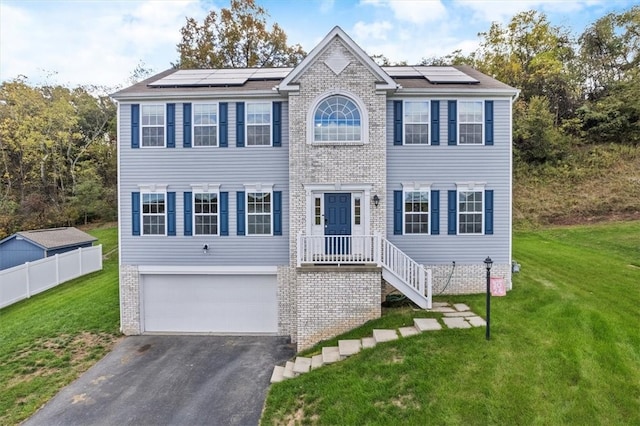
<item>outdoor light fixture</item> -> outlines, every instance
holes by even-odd
[[[379,196],[376,194],[375,196],[374,194],[373,201],[375,206],[378,207],[380,200]]]
[[[490,290],[490,273],[493,263],[492,258],[488,257],[483,261],[486,266],[486,340],[490,340],[490,295],[491,297]]]
[[[203,254],[207,254],[209,248],[208,244],[204,244],[202,250],[203,250]]]

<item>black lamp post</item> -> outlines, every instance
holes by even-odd
[[[486,340],[490,340],[490,282],[490,271],[492,267],[493,262],[491,258],[487,257],[484,261],[486,268]]]

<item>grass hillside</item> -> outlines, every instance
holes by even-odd
[[[517,232],[514,239],[514,256],[522,265],[522,272],[514,276],[514,289],[505,297],[492,299],[491,341],[486,341],[484,328],[432,332],[381,344],[338,363],[271,386],[262,420],[264,425],[307,424],[347,425],[430,424],[464,424],[473,425],[502,424],[601,424],[640,425],[640,336],[638,329],[640,298],[640,221],[586,226],[553,228],[542,231]],[[368,336],[372,327],[409,325],[412,316],[403,311],[372,322],[349,333],[350,338]],[[484,295],[446,297],[448,302],[465,302],[479,315],[485,316]]]
[[[40,294],[0,310],[0,425],[16,424],[28,417],[50,398],[109,352],[119,337],[118,267],[117,260],[117,228],[109,227],[87,230],[90,234],[98,238],[103,247],[103,254],[108,256],[103,260],[103,270],[73,280]]]
[[[617,145],[602,145],[598,146],[574,147],[560,164],[539,166],[521,165],[515,166],[513,193],[514,200],[513,213],[514,225],[516,229],[563,224],[583,224],[624,219],[640,219],[640,147]]]

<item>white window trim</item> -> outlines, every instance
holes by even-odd
[[[402,182],[401,185],[403,189],[402,194],[402,235],[406,235],[410,236],[414,235],[421,236],[427,235],[431,235],[431,188],[432,184],[429,182]],[[429,195],[428,204],[429,202],[428,223],[428,233],[405,233],[405,216],[407,212],[405,210],[405,194],[409,192],[427,192]]]
[[[320,146],[325,145],[363,145],[369,143],[369,124],[368,111],[365,105],[359,97],[353,93],[346,90],[338,89],[333,89],[319,95],[313,100],[307,113],[307,144]],[[343,96],[354,102],[359,109],[361,122],[361,139],[358,141],[322,141],[318,142],[314,140],[314,120],[315,112],[319,104],[327,98],[333,96]]]
[[[149,149],[166,148],[167,144],[167,108],[166,103],[149,102],[145,103],[141,103],[139,109],[139,148]],[[143,130],[144,128],[161,127],[156,125],[153,126],[149,125],[142,125],[143,117],[143,110],[145,106],[162,106],[164,124],[162,125],[163,129],[163,145],[153,146],[144,146]]]
[[[140,204],[139,208],[140,214],[140,236],[151,237],[167,236],[168,220],[167,189],[168,185],[162,184],[139,184],[140,198]],[[163,215],[164,217],[164,234],[144,234],[144,217],[145,215],[143,211],[144,199],[145,194],[164,194],[165,211]],[[157,214],[146,214],[149,216],[160,216]]]
[[[218,184],[191,184],[192,192],[192,235],[197,237],[198,236],[219,236],[220,234],[220,189],[219,191],[220,185]],[[217,234],[196,234],[196,210],[195,206],[196,200],[195,193],[212,194],[217,194],[218,211],[216,215],[217,217]]]
[[[484,235],[485,229],[485,192],[486,182],[461,182],[456,184],[456,235],[475,236]],[[480,192],[482,193],[481,222],[481,231],[478,233],[460,233],[460,216],[461,212],[459,210],[460,192]]]
[[[273,183],[257,183],[255,184],[244,184],[245,192],[245,235],[255,237],[268,237],[273,236],[275,222],[273,189],[274,185]],[[253,234],[249,233],[249,211],[248,207],[249,203],[249,193],[267,193],[271,194],[271,205],[270,220],[271,226],[270,225],[271,234]]]
[[[417,98],[415,99],[407,99],[403,100],[403,113],[402,117],[403,121],[402,126],[402,137],[403,145],[412,146],[426,146],[431,145],[431,131],[432,133],[431,124],[432,119],[431,114],[431,100],[423,98]],[[406,124],[425,124],[425,123],[415,122],[406,122],[404,118],[405,117],[406,105],[407,102],[411,103],[422,102],[427,102],[428,119],[426,123],[428,129],[427,138],[427,143],[425,144],[406,143],[406,133],[405,128]]]
[[[457,145],[464,146],[485,146],[485,100],[471,99],[458,99],[456,107],[457,121],[456,138],[457,136]],[[460,119],[461,112],[460,109],[460,103],[469,103],[472,102],[481,102],[481,109],[482,117],[480,123],[476,122],[466,122],[462,123]],[[461,136],[460,127],[463,124],[480,124],[482,129],[481,136],[481,143],[464,143],[460,141]]]
[[[245,147],[258,148],[273,147],[273,102],[246,102],[244,114],[245,114],[244,120],[245,134]],[[249,139],[248,130],[250,126],[263,126],[266,124],[249,124],[248,121],[249,109],[249,105],[262,105],[260,104],[269,105],[269,124],[268,122],[269,130],[269,145],[257,145],[249,144]]]
[[[192,147],[197,148],[208,148],[219,147],[220,141],[220,137],[219,106],[218,102],[213,101],[211,102],[200,102],[192,104],[191,113],[191,121],[192,125],[191,127]],[[216,145],[196,145],[195,131],[196,127],[208,127],[212,125],[195,125],[195,105],[215,105],[216,113],[216,122],[215,126],[216,138]]]
[[[309,183],[303,184],[306,194],[306,224],[305,229],[306,235],[313,235],[313,228],[315,223],[314,202],[315,197],[321,197],[321,214],[324,218],[324,193],[347,193],[361,195],[361,225],[355,225],[362,227],[362,235],[370,235],[371,218],[372,214],[371,210],[373,185],[369,184],[344,184],[340,183],[328,184],[318,184]],[[352,226],[354,226],[354,217],[353,213],[354,201],[354,197],[352,195]],[[322,222],[321,226],[325,226]]]

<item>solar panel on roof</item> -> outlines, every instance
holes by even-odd
[[[442,84],[451,83],[479,83],[478,80],[453,67],[416,67],[417,69],[426,79],[432,83],[438,83]]]

